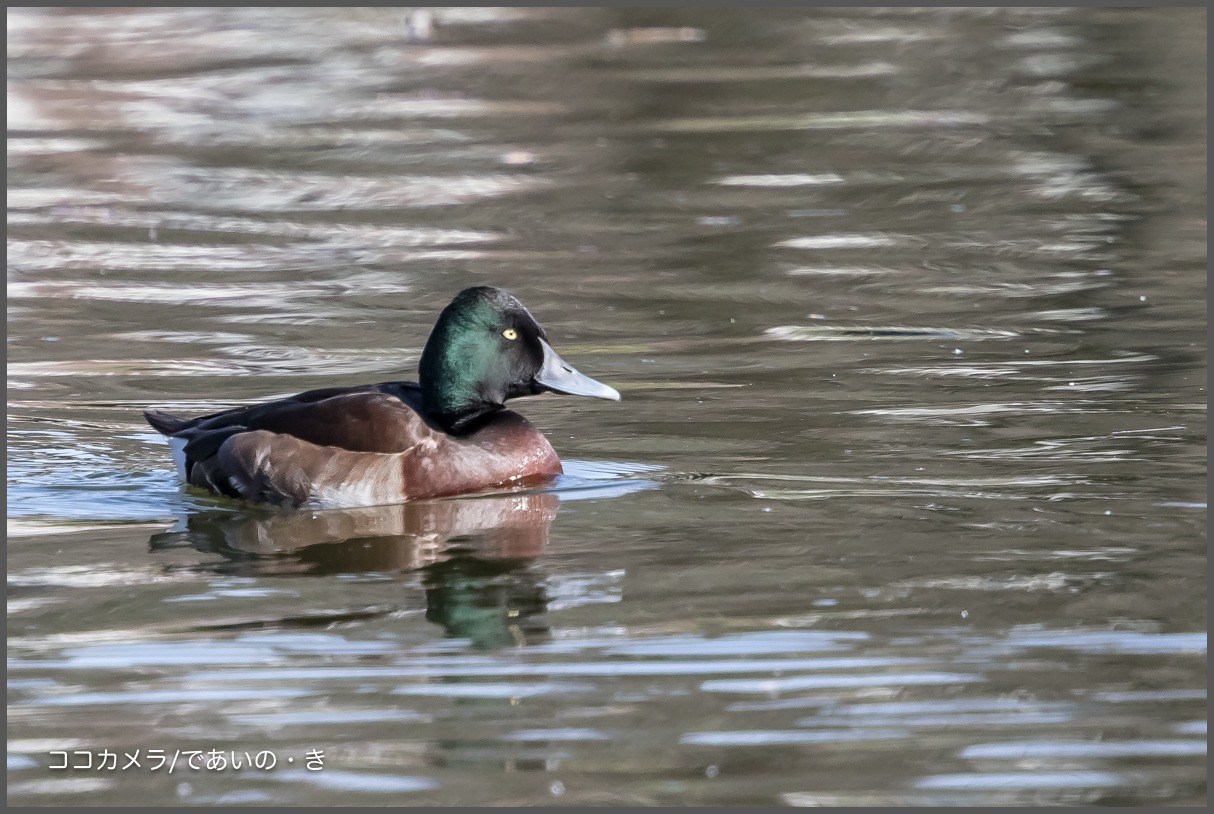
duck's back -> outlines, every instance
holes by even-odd
[[[417,383],[400,381],[348,387],[315,389],[265,403],[235,408],[191,419],[184,419],[162,411],[150,410],[144,412],[145,418],[154,429],[166,436],[186,436],[192,441],[209,434],[233,428],[270,430],[276,432],[289,432],[303,438],[312,437],[315,433],[327,431],[335,445],[344,446],[343,439],[334,433],[357,429],[339,421],[335,427],[332,413],[359,403],[359,397],[383,395],[409,408],[422,420],[420,387]],[[361,443],[373,445],[366,450],[385,442],[363,439]],[[348,442],[356,445],[360,442],[355,433],[348,438]],[[364,447],[353,446],[344,448],[359,449]]]

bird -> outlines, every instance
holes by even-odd
[[[550,392],[619,401],[620,392],[577,371],[551,348],[544,330],[517,297],[497,287],[481,286],[462,289],[439,315],[420,356],[417,380],[315,389],[284,398],[188,419],[150,408],[143,413],[148,423],[167,438],[180,478],[188,484],[229,498],[291,509],[338,509],[456,496],[498,488],[543,483],[564,472],[559,457],[545,436],[523,416],[505,407],[507,400]]]

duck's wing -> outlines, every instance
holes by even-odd
[[[401,454],[417,447],[432,448],[441,443],[441,432],[429,425],[414,406],[420,402],[419,389],[412,383],[396,382],[352,388],[331,388],[311,391],[273,402],[230,410],[187,421],[161,412],[144,413],[152,427],[168,436],[183,481],[230,496],[275,503],[299,505],[324,478],[334,478],[377,466],[381,456]]]
[[[191,436],[184,446],[184,466],[188,482],[230,497],[282,506],[323,508],[396,503],[408,497],[404,462],[431,453],[447,442],[440,432],[429,426],[418,413],[399,399],[381,392],[342,394],[318,402],[288,405],[257,417],[256,426],[229,423],[217,428],[201,427],[187,432]]]
[[[154,429],[166,436],[176,436],[194,430],[216,430],[229,426],[256,427],[262,419],[272,420],[279,412],[296,410],[299,406],[322,402],[336,397],[361,394],[380,393],[394,397],[415,410],[420,410],[421,398],[420,387],[417,383],[396,381],[359,386],[315,389],[263,404],[233,408],[191,419],[182,418],[163,411],[149,410],[144,412],[144,417]]]

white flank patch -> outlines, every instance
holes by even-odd
[[[187,442],[185,438],[169,437],[168,442],[174,462],[176,465],[179,477],[184,482],[188,482],[186,470],[186,455],[184,451]]]
[[[400,501],[399,496],[393,499],[380,493],[375,482],[368,481],[346,484],[322,490],[315,490],[304,505],[308,508],[317,509],[340,509],[382,505]]]
[[[402,499],[400,479],[391,470],[399,467],[395,462],[398,456],[392,454],[392,460],[386,472],[382,466],[369,466],[360,474],[342,482],[313,486],[305,507],[315,509],[339,509],[383,505],[399,503]]]

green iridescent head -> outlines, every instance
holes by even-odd
[[[462,290],[441,313],[424,349],[418,366],[424,413],[449,432],[457,434],[474,429],[479,419],[504,407],[506,400],[550,391],[619,401],[619,392],[580,373],[560,357],[547,342],[545,332],[522,303],[506,291],[491,287],[475,287]]]

